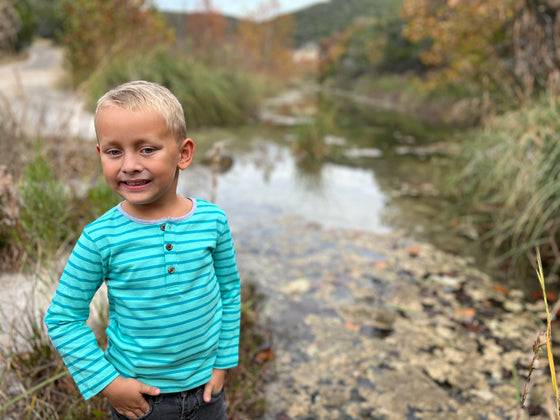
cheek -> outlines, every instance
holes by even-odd
[[[107,179],[108,176],[114,175],[118,170],[118,166],[113,162],[109,160],[101,158],[101,165],[103,173]]]

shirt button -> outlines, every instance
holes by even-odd
[[[173,274],[175,272],[175,268],[173,267],[169,267],[167,271],[168,271],[169,274]]]
[[[161,230],[164,231],[165,231],[166,227],[165,223],[164,225],[163,223],[160,227]]]
[[[167,243],[169,244],[165,244],[167,245],[165,246],[166,250],[171,251],[173,249],[173,245],[171,243]]]

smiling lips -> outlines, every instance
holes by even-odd
[[[127,181],[121,181],[121,184],[130,189],[140,188],[150,183],[150,181],[148,180],[131,180]]]

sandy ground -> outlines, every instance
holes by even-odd
[[[23,60],[11,62],[0,65],[0,107],[4,108],[13,114],[28,134],[40,137],[56,134],[68,135],[85,139],[94,139],[93,115],[85,110],[81,98],[61,87],[69,84],[67,73],[64,70],[64,59],[62,49],[45,40],[39,40],[29,48],[27,58]]]
[[[41,40],[31,46],[24,60],[0,64],[0,114],[10,113],[28,134],[43,138],[50,135],[66,135],[91,142],[95,139],[92,113],[85,111],[82,101],[78,96],[62,88],[67,82],[63,62],[63,49],[53,46],[49,41]],[[21,335],[17,332],[30,324],[25,322],[28,315],[42,317],[49,298],[52,294],[52,287],[45,284],[55,284],[48,279],[49,273],[40,273],[35,269],[33,275],[14,273],[0,273],[0,284],[2,291],[0,298],[0,313],[3,319],[3,326],[0,330],[0,345],[8,345],[12,337]]]

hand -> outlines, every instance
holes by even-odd
[[[213,369],[212,375],[210,381],[205,385],[204,389],[203,398],[205,402],[209,403],[211,400],[211,394],[220,392],[223,389],[226,375],[226,370],[220,369]]]
[[[160,389],[153,387],[131,378],[124,378],[120,376],[103,389],[102,393],[108,400],[111,405],[121,414],[131,419],[136,419],[148,413],[150,408],[148,403],[145,399],[142,394],[152,395],[155,396],[160,394]]]

